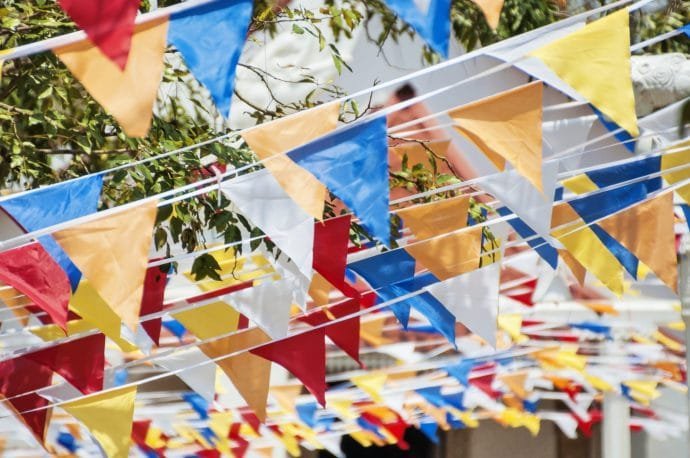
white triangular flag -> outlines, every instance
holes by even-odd
[[[542,124],[542,129],[544,144],[544,158],[550,158],[551,156],[564,153],[568,151],[563,157],[559,158],[560,162],[567,171],[579,169],[582,162],[582,155],[593,124],[597,119],[596,115],[591,114],[571,118],[567,118],[547,121]],[[581,111],[587,111],[591,113],[591,109],[585,106]]]
[[[310,281],[312,276],[312,266],[314,231],[314,219],[293,201],[267,169],[263,170],[238,177],[221,184],[222,191],[245,216],[268,236],[274,244],[294,262],[301,273]]]
[[[228,302],[234,308],[254,322],[270,336],[275,339],[286,337],[292,302],[292,281],[288,278],[275,281],[268,279],[257,285],[223,297],[221,300]]]
[[[515,170],[506,171],[502,173],[485,176],[481,181],[481,186],[519,217],[535,232],[546,240],[551,241],[550,231],[552,210],[558,171],[558,161],[542,163],[542,178],[543,194],[526,179]]]
[[[176,352],[172,354],[155,358],[155,364],[169,371],[173,371],[187,367],[193,366],[205,362],[207,363],[178,373],[177,376],[194,391],[200,395],[209,402],[213,402],[215,394],[216,366],[203,352],[196,347],[192,347],[181,352]]]
[[[570,439],[577,439],[577,429],[578,425],[577,422],[573,416],[567,413],[561,412],[543,411],[539,413],[539,417],[543,420],[552,421],[556,424],[566,437]]]
[[[456,320],[487,341],[491,346],[495,347],[499,293],[500,266],[497,262],[488,266],[430,285],[425,288],[455,316]]]

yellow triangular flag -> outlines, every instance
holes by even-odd
[[[270,388],[270,393],[273,398],[286,413],[294,413],[295,409],[296,399],[301,393],[303,385],[296,385],[274,386]]]
[[[372,346],[377,347],[390,342],[390,340],[382,336],[385,322],[387,318],[386,316],[379,316],[372,319],[362,320],[360,326],[360,338]]]
[[[448,113],[455,123],[455,128],[475,144],[492,162],[500,170],[504,169],[506,160],[512,164],[519,173],[542,192],[542,109],[543,85],[541,81],[535,82],[500,93],[457,108]]]
[[[268,396],[271,362],[253,354],[247,350],[237,355],[217,361],[216,363],[230,379],[240,394],[261,421],[265,421],[266,415],[266,405]],[[209,357],[213,359],[263,344],[270,341],[270,337],[259,328],[254,328],[213,341],[202,344],[198,347]]]
[[[387,375],[382,372],[375,372],[367,374],[353,377],[351,379],[353,384],[366,393],[376,402],[383,402],[382,396],[380,394],[387,380]]]
[[[423,240],[438,235],[449,233],[460,229],[466,227],[467,223],[467,218],[470,202],[469,196],[461,196],[457,197],[433,202],[402,209],[396,213],[403,221],[406,227],[409,227],[417,240]]]
[[[542,61],[564,81],[578,92],[601,112],[633,136],[639,135],[635,110],[635,102],[631,75],[629,13],[626,8],[591,23],[578,30],[530,53]]]
[[[221,301],[217,301],[197,308],[172,314],[173,318],[180,322],[186,329],[199,339],[203,340],[232,332],[236,330],[238,326],[240,314],[232,307],[226,303]]]
[[[328,407],[337,413],[340,418],[345,421],[357,419],[358,415],[351,409],[353,402],[354,401],[346,399],[328,399]]]
[[[127,458],[129,453],[135,397],[137,392],[136,387],[128,387],[71,401],[61,405],[63,409],[80,421],[90,432],[101,446],[105,454],[110,458]]]
[[[518,372],[511,374],[504,374],[497,377],[502,382],[516,395],[523,400],[527,397],[527,393],[525,389],[525,383],[527,379],[527,372]]]
[[[508,334],[513,341],[517,342],[525,340],[527,338],[521,333],[522,321],[522,316],[518,314],[500,314],[497,319],[497,323],[498,327]]]
[[[478,268],[481,255],[482,231],[481,226],[453,233],[440,237],[413,243],[405,246],[405,250],[419,262],[441,280],[445,280]]]
[[[138,322],[144,282],[148,261],[148,255],[152,239],[152,232],[157,212],[157,201],[148,201],[143,204],[73,227],[56,232],[53,236],[97,292],[130,329],[134,330]]]
[[[684,166],[690,164],[690,142],[687,142],[671,147],[675,149],[687,145],[689,148],[678,152],[664,154],[661,158],[661,170],[664,171],[678,167]],[[663,174],[663,178],[670,184],[674,184],[685,180],[690,179],[690,168],[686,168],[670,173]],[[678,194],[686,203],[690,204],[690,185],[680,187],[676,191]]]
[[[164,68],[163,58],[167,42],[168,18],[159,18],[136,26],[132,39],[128,61],[124,72],[87,39],[62,47],[54,48],[54,52],[99,104],[116,119],[126,134],[131,137],[145,137],[150,127],[154,104]]]
[[[263,161],[263,165],[270,171],[286,192],[306,213],[319,220],[323,218],[324,203],[326,198],[326,188],[311,173],[299,166],[284,154],[289,151],[334,130],[337,125],[340,107],[339,103],[329,103],[314,109],[304,111],[280,119],[264,126],[258,126],[246,131],[241,134],[245,141],[256,155]]]
[[[473,0],[474,3],[480,8],[483,13],[490,28],[494,30],[498,27],[499,22],[504,3],[504,0]]]
[[[668,192],[642,203],[638,204],[605,219],[599,222],[600,227],[619,242],[655,273],[668,287],[677,292],[677,266],[674,225],[673,193]]]

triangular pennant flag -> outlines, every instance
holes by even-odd
[[[65,64],[91,95],[106,111],[114,117],[127,135],[131,137],[145,137],[152,122],[153,107],[163,72],[163,58],[166,46],[166,37],[169,20],[165,17],[137,25],[133,37],[127,66],[123,71],[88,40],[52,49],[59,59]]]
[[[359,359],[360,327],[360,319],[358,315],[338,323],[330,324],[325,327],[326,334],[332,341],[361,366],[363,366]],[[307,314],[299,319],[313,326],[317,326],[329,322],[328,313],[337,319],[357,313],[360,308],[358,299],[353,298],[341,303],[330,306],[326,311],[320,310]]]
[[[290,413],[295,411],[296,398],[302,393],[302,387],[301,383],[296,385],[276,386],[271,386],[270,391],[271,395],[278,404],[285,412]]]
[[[269,171],[265,169],[226,181],[221,184],[222,191],[245,216],[268,236],[273,243],[292,260],[305,278],[311,281],[312,269],[314,230],[313,218],[302,210],[285,192]]]
[[[95,2],[91,0],[59,0],[60,6],[81,29],[85,31],[88,37],[108,59],[112,61],[120,70],[124,70],[127,64],[134,28],[134,24],[140,0],[112,0]]]
[[[455,123],[455,128],[479,147],[499,170],[504,170],[506,160],[537,189],[546,193],[546,189],[542,187],[542,109],[543,85],[541,81],[535,82],[500,93],[457,108],[448,113]]]
[[[24,358],[46,367],[59,374],[72,385],[83,393],[88,394],[102,390],[103,386],[105,362],[105,336],[99,333],[26,354]]]
[[[273,342],[251,350],[252,353],[282,366],[300,380],[321,405],[325,407],[326,373],[325,340],[325,328],[319,328],[294,335],[282,340]]]
[[[140,315],[144,316],[161,312],[163,309],[163,305],[167,275],[159,266],[155,266],[148,269],[145,276],[142,299],[140,310]],[[162,320],[160,317],[153,319],[148,319],[142,323],[142,327],[154,343],[158,345],[159,343]]]
[[[501,202],[530,227],[533,231],[546,240],[551,240],[550,233],[551,216],[558,171],[558,162],[544,162],[542,166],[542,178],[543,194],[535,188],[516,171],[509,171],[484,177],[481,182],[481,186]]]
[[[378,347],[390,342],[387,338],[382,337],[383,331],[383,327],[387,318],[385,315],[384,316],[374,317],[361,322],[360,327],[360,338],[373,347]]]
[[[390,161],[391,172],[398,172],[402,171],[403,161],[406,160],[408,169],[413,169],[415,165],[420,164],[429,169],[436,167],[439,174],[455,175],[447,158],[448,151],[451,143],[450,140],[436,140],[434,141],[410,141],[396,145],[390,149],[391,154]]]
[[[131,330],[136,330],[143,292],[143,286],[147,268],[148,254],[152,239],[152,232],[157,212],[157,201],[150,201],[143,204],[54,233],[55,239],[79,268],[93,287]]]
[[[156,356],[155,364],[169,371],[174,371],[181,370],[177,373],[177,377],[185,383],[189,388],[193,390],[209,402],[214,401],[216,380],[216,366],[209,362],[209,357],[204,354],[199,348],[192,347],[182,351],[178,351],[168,355],[162,356]],[[182,370],[192,366],[196,366],[191,370]]]
[[[177,48],[191,72],[209,91],[221,115],[225,117],[229,115],[231,99],[233,94],[236,67],[245,41],[252,13],[252,0],[236,0],[229,2],[209,2],[171,14],[167,40]]]
[[[527,396],[527,392],[525,388],[525,382],[527,379],[527,372],[518,372],[516,373],[504,374],[497,377],[502,382],[516,395],[521,399],[525,399]]]
[[[35,231],[93,213],[97,211],[103,180],[103,175],[92,175],[85,177],[56,184],[13,197],[0,203],[1,207],[28,232]],[[68,275],[72,290],[76,290],[81,274],[77,268],[51,236],[39,237],[39,241]]]
[[[172,317],[181,323],[190,332],[201,340],[205,340],[214,337],[230,333],[238,329],[240,315],[236,310],[223,301],[218,301],[181,312],[173,313]]]
[[[65,273],[60,267],[39,243],[33,243],[0,253],[0,280],[16,289],[27,296],[34,304],[47,313],[56,324],[65,330],[67,320],[70,295],[70,283]]]
[[[108,458],[127,458],[129,454],[135,397],[137,392],[136,387],[128,387],[78,399],[62,404],[60,407],[81,422],[95,438]]]
[[[500,18],[504,3],[504,0],[472,0],[481,10],[485,17],[487,22],[491,29],[496,30],[498,26]]]
[[[690,168],[681,168],[690,163],[690,148],[671,153],[665,153],[661,158],[661,170],[664,171],[679,167],[680,169],[670,173],[666,173],[662,176],[669,184],[673,184],[681,182],[690,178]],[[690,184],[679,188],[675,191],[686,203],[690,204]],[[674,149],[685,145],[687,144],[683,144],[674,147]]]
[[[542,61],[562,79],[583,96],[600,111],[633,136],[639,135],[635,110],[635,103],[631,73],[630,46],[629,9],[625,8],[589,24],[583,28],[530,53]]]
[[[266,415],[266,404],[268,395],[271,366],[270,362],[264,359],[244,350],[271,342],[270,337],[259,328],[254,328],[216,340],[202,344],[198,347],[210,358],[214,359],[226,355],[242,351],[240,354],[216,361],[216,363],[230,379],[240,394],[261,421],[265,421]]]
[[[399,210],[397,214],[403,221],[406,227],[409,227],[417,240],[422,240],[439,235],[459,230],[467,225],[467,218],[470,202],[469,196],[460,196],[452,198],[425,204],[417,205]]]
[[[482,239],[482,227],[474,227],[447,235],[406,245],[405,250],[425,267],[441,280],[445,280],[478,268],[480,263]]]
[[[598,225],[629,250],[656,274],[672,291],[677,291],[677,265],[675,243],[673,201],[673,193],[664,194],[620,212],[603,220]]]
[[[456,320],[464,325],[495,347],[497,322],[500,270],[500,266],[497,262],[486,267],[454,277],[449,279],[429,286],[425,288],[455,316]]]
[[[290,316],[290,308],[292,304],[292,289],[289,281],[282,279],[277,281],[266,280],[259,284],[224,297],[226,301],[240,312],[254,322],[273,338],[281,338],[287,335],[288,324]]]
[[[7,399],[6,403],[24,422],[38,441],[43,444],[47,425],[52,410],[49,401],[35,393],[36,390],[51,386],[52,371],[47,367],[24,358],[21,357],[0,362],[0,393]]]
[[[520,237],[527,240],[528,245],[534,249],[539,255],[552,269],[556,269],[558,265],[558,251],[544,240],[543,238],[537,236],[535,232],[523,221],[520,218],[514,217],[508,220],[509,225],[511,226]],[[496,209],[497,213],[502,216],[508,216],[513,215],[512,211],[506,207],[501,207]]]
[[[387,374],[383,372],[372,372],[364,375],[356,376],[351,378],[352,383],[361,390],[367,394],[376,402],[384,402],[381,393],[388,378]]]
[[[242,132],[242,137],[251,149],[271,172],[275,178],[289,196],[308,214],[319,221],[323,218],[324,203],[327,195],[326,189],[322,183],[306,170],[298,166],[288,157],[284,153],[303,145],[330,132],[336,128],[338,121],[340,105],[336,103],[329,103],[310,110],[305,110],[277,120],[265,125],[260,125]]]
[[[400,18],[411,26],[427,44],[431,49],[447,58],[450,36],[450,14],[451,0],[385,0],[385,2]]]
[[[386,245],[389,245],[390,234],[389,217],[389,195],[387,129],[385,117],[377,117],[369,121],[356,123],[298,148],[287,154],[292,160],[309,171],[350,208],[368,231]]]
[[[345,281],[345,270],[347,259],[351,218],[350,214],[315,223],[313,266],[314,270],[320,274],[324,280],[348,296],[353,297],[358,295],[357,291]]]

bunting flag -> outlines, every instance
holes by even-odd
[[[407,167],[411,169],[418,164],[422,164],[427,168],[431,168],[435,166],[439,174],[454,175],[447,158],[448,151],[451,144],[450,140],[439,140],[435,141],[410,141],[396,145],[390,149],[392,155],[394,155],[393,160],[390,165],[393,172],[401,172],[403,160],[407,162]]]
[[[436,236],[459,230],[467,225],[467,218],[470,202],[469,196],[459,196],[452,198],[433,202],[425,204],[417,205],[399,210],[397,214],[403,221],[406,227],[409,227],[417,240],[424,240]]]
[[[205,340],[214,337],[230,333],[238,329],[240,314],[226,303],[222,301],[218,301],[188,310],[171,314],[178,321],[190,332],[201,340]]]
[[[496,332],[497,324],[500,266],[497,262],[486,267],[430,285],[425,288],[455,316],[456,320],[487,341],[491,346],[496,347]]]
[[[70,285],[66,274],[39,243],[33,243],[0,253],[0,280],[26,295],[37,306],[48,314],[55,323],[65,330],[67,321],[69,298],[70,300]]]
[[[543,83],[539,80],[451,110],[448,114],[454,122],[454,128],[475,144],[491,161],[499,170],[504,171],[506,160],[538,190],[546,192],[542,185],[542,113]]]
[[[49,368],[60,375],[81,392],[85,394],[93,393],[103,389],[105,359],[104,355],[105,347],[105,336],[101,334],[95,334],[29,353],[22,357]]]
[[[320,404],[325,407],[326,374],[325,335],[325,328],[318,328],[291,336],[280,341],[275,341],[249,351],[252,353],[282,366],[302,382],[307,389],[312,393]]]
[[[384,0],[388,7],[396,13],[402,20],[410,25],[415,31],[427,44],[433,50],[445,58],[448,56],[448,52],[450,35],[450,12],[451,4],[450,0]]]
[[[290,308],[292,304],[292,290],[290,282],[285,279],[275,281],[266,280],[255,286],[240,291],[227,296],[227,301],[241,313],[253,321],[269,335],[274,338],[281,338],[287,336],[288,325],[290,314]]]
[[[360,319],[358,315],[338,323],[329,325],[325,327],[326,336],[362,367],[363,366],[359,358],[360,328]],[[302,317],[299,319],[313,326],[321,325],[330,321],[328,315],[332,315],[336,320],[360,312],[359,300],[355,298],[351,298],[343,302],[331,306],[326,310],[317,310]]]
[[[661,170],[664,171],[680,167],[680,170],[664,174],[663,177],[669,184],[675,184],[690,179],[690,168],[681,168],[690,163],[690,148],[679,151],[670,153],[666,153],[661,156]],[[679,188],[675,191],[686,203],[690,204],[690,184]],[[682,143],[680,146],[673,147],[676,148],[687,145]]]
[[[506,385],[511,391],[521,399],[524,399],[528,397],[528,394],[525,388],[525,384],[528,375],[527,372],[515,372],[517,373],[503,374],[497,377],[500,381]]]
[[[54,233],[55,239],[79,268],[97,292],[131,330],[136,330],[143,293],[143,286],[146,273],[149,249],[152,241],[152,232],[157,212],[157,201],[149,201],[143,204]],[[104,252],[110,256],[104,257]]]
[[[214,359],[241,351],[242,353],[216,361],[216,363],[230,379],[239,393],[262,422],[266,420],[266,404],[268,395],[271,366],[271,362],[245,350],[270,342],[271,338],[259,328],[253,328],[220,339],[201,344],[199,348],[210,358]]]
[[[381,393],[388,378],[387,374],[383,372],[373,372],[357,376],[351,378],[352,383],[358,388],[367,394],[376,402],[384,402]]]
[[[550,223],[558,172],[558,162],[544,162],[542,166],[542,184],[543,193],[538,191],[530,182],[526,180],[516,171],[507,171],[502,173],[487,176],[482,182],[482,187],[507,207],[535,232],[545,240],[551,240],[550,231]]]
[[[491,29],[496,30],[499,24],[499,22],[504,3],[504,0],[472,0],[482,11],[486,19],[487,23]]]
[[[127,65],[123,70],[110,60],[88,39],[77,43],[52,49],[58,58],[63,62],[97,102],[116,119],[126,134],[131,137],[145,137],[151,124],[153,107],[163,72],[163,56],[165,51],[168,20],[166,17],[136,25]],[[83,0],[78,3],[88,3]]]
[[[600,227],[617,240],[647,266],[670,288],[676,293],[678,281],[674,226],[673,193],[665,193],[652,199],[610,216],[599,223]]]
[[[103,179],[102,175],[90,175],[83,178],[63,182],[13,197],[0,203],[0,207],[27,231],[31,232],[39,230],[96,212],[102,187]],[[50,235],[39,237],[39,241],[45,249],[67,273],[72,289],[75,290],[82,274]]]
[[[162,312],[167,277],[166,273],[158,266],[147,269],[144,282],[142,299],[140,309],[140,315],[144,316]],[[141,326],[155,344],[159,345],[162,322],[162,318],[148,319]]]
[[[188,67],[194,75],[209,91],[220,113],[225,117],[229,115],[231,99],[233,94],[236,67],[245,41],[251,19],[253,4],[251,0],[234,0],[230,2],[211,2],[171,14],[167,40],[175,46],[182,55]]]
[[[0,361],[0,392],[6,398],[5,402],[21,419],[25,423],[39,443],[43,444],[47,425],[52,411],[49,401],[35,393],[36,390],[47,387],[51,385],[52,375],[51,369],[28,359],[20,357],[8,360]]]
[[[112,0],[95,2],[88,0],[59,0],[60,6],[80,28],[84,30],[91,42],[109,59],[121,70],[125,69],[127,63],[134,30],[134,24],[140,0]]]
[[[405,246],[405,250],[441,280],[445,280],[478,268],[480,263],[482,240],[482,227],[476,227],[423,241],[410,244]]]
[[[626,8],[603,17],[560,39],[554,41],[530,53],[542,61],[562,79],[583,96],[601,112],[633,136],[639,135],[635,110],[635,103],[631,73],[630,46],[629,10]]]
[[[523,221],[519,218],[513,216],[508,222],[518,235],[527,241],[528,245],[534,249],[539,255],[552,269],[556,269],[558,265],[558,258],[559,252],[541,237],[538,237],[536,233]],[[508,207],[501,207],[495,210],[501,216],[510,216],[514,214]]]
[[[378,117],[369,121],[359,122],[293,150],[287,155],[299,165],[307,170],[327,186],[329,190],[346,204],[360,220],[362,225],[375,237],[388,247],[390,239],[389,211],[388,159],[386,117]]]
[[[267,124],[244,130],[241,135],[250,148],[270,171],[286,193],[311,217],[321,221],[323,217],[324,205],[327,195],[327,190],[312,174],[297,165],[288,157],[284,153],[303,145],[332,131],[337,127],[340,109],[340,105],[336,103],[328,103],[314,109],[302,111]],[[280,135],[275,134],[280,131]]]
[[[185,383],[188,387],[201,396],[208,402],[213,402],[215,396],[216,376],[216,366],[208,361],[211,356],[207,356],[201,347],[198,348],[192,347],[184,351],[162,356],[156,356],[155,364],[168,371],[179,371],[176,376]],[[183,369],[194,366],[194,369],[188,370]]]
[[[244,175],[222,183],[221,187],[222,191],[245,216],[268,236],[273,243],[293,261],[303,276],[310,281],[312,273],[314,230],[313,218],[302,210],[286,193],[270,172],[266,169]]]
[[[136,387],[128,387],[82,398],[62,404],[61,408],[83,423],[100,445],[105,455],[109,458],[125,458],[129,456],[130,441],[136,393]]]
[[[352,287],[345,282],[345,270],[347,259],[351,219],[351,215],[344,215],[334,218],[330,218],[327,220],[319,223],[315,223],[314,236],[314,244],[313,267],[327,282],[349,295],[356,293]]]

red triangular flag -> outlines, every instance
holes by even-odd
[[[52,371],[47,367],[35,363],[22,357],[0,362],[0,393],[7,398],[7,402],[10,406],[21,418],[41,444],[43,444],[48,420],[51,409],[45,408],[50,404],[48,400],[33,392],[51,385]],[[30,393],[22,396],[23,393]],[[35,409],[42,409],[33,411]]]
[[[338,323],[329,325],[325,327],[325,333],[334,343],[353,359],[362,367],[364,367],[359,359],[360,335],[360,321],[359,316],[357,316]],[[336,319],[350,315],[358,312],[360,308],[358,298],[352,298],[344,302],[330,306],[328,310]],[[299,319],[313,326],[317,326],[329,322],[329,318],[324,310],[317,310]]]
[[[266,344],[250,351],[254,354],[280,365],[291,373],[304,384],[307,389],[313,394],[321,405],[325,407],[325,392],[326,388],[325,377],[325,328],[318,328],[277,341]]]
[[[163,310],[164,293],[167,279],[167,274],[157,266],[147,269],[145,279],[140,312],[140,316],[144,316],[160,312]],[[142,327],[156,345],[159,345],[160,333],[161,332],[162,318],[156,318],[154,319],[146,320],[142,322]]]
[[[238,458],[242,458],[245,456],[248,449],[249,443],[247,442],[243,442],[231,448],[231,452],[232,452],[234,457]]]
[[[351,215],[345,215],[339,217],[320,222],[315,223],[314,241],[313,250],[313,268],[320,274],[330,283],[344,293],[350,295],[352,287],[345,282],[345,268],[347,260],[347,253],[349,241],[349,235]]]
[[[130,50],[135,20],[141,0],[59,0],[60,6],[80,28],[84,30],[91,42],[100,49],[103,53],[124,71]]]
[[[71,291],[70,285],[67,275],[55,261],[40,244],[36,242],[6,251],[0,254],[0,280],[16,289],[27,296],[37,306],[49,314],[53,321],[65,330],[68,313],[68,308]]]
[[[49,369],[59,374],[80,391],[85,394],[94,393],[103,390],[103,385],[105,361],[104,353],[105,349],[105,337],[102,333],[98,333],[24,355],[23,357]]]

